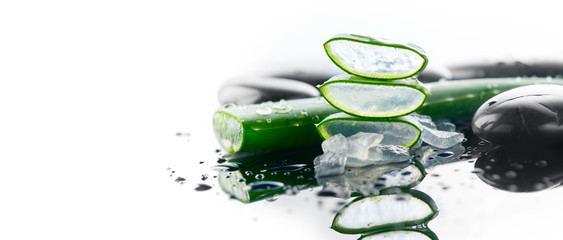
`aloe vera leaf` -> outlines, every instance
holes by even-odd
[[[414,111],[422,105],[430,91],[421,83],[415,78],[400,79],[394,80],[376,80],[355,76],[348,74],[341,74],[331,78],[319,87],[319,89],[327,101],[336,108],[351,115],[366,117],[395,117],[405,115]]]
[[[341,34],[333,37],[324,43],[325,50],[330,59],[339,67],[346,72],[358,76],[377,79],[398,79],[411,77],[421,72],[426,67],[428,60],[423,49],[413,44],[396,42],[388,39],[370,37],[352,34]]]
[[[213,117],[214,130],[221,146],[229,152],[243,152],[262,151],[287,148],[317,144],[322,141],[315,125],[330,115],[341,111],[328,104],[324,98],[313,98],[299,99],[251,105],[233,106],[225,106],[216,111]],[[482,79],[460,80],[424,84],[431,90],[432,94],[428,95],[425,102],[416,112],[430,116],[434,119],[445,118],[455,121],[460,120],[470,120],[474,112],[486,101],[491,97],[506,90],[522,86],[536,84],[552,84],[563,85],[563,80],[546,78],[494,78],[490,79]]]
[[[522,78],[519,77],[515,78],[500,78],[478,79],[447,81],[426,84],[433,94],[428,96],[425,102],[416,112],[422,114],[431,116],[433,119],[446,118],[452,121],[457,121],[470,120],[477,109],[485,102],[492,97],[500,93],[517,87],[536,84],[550,84],[563,85],[563,79],[541,78],[536,77]]]
[[[327,103],[322,97],[311,98],[264,103],[260,104],[236,106],[225,106],[216,111],[213,117],[213,123],[215,132],[221,146],[229,152],[248,152],[272,150],[317,144],[322,141],[316,130],[315,124],[319,123],[323,119],[329,115],[339,111]]]

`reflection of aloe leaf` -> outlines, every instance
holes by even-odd
[[[311,147],[255,154],[237,158],[229,159],[225,164],[237,167],[230,171],[220,171],[218,174],[218,180],[223,191],[241,202],[248,203],[271,198],[286,193],[293,193],[303,189],[317,186],[313,168],[313,158],[323,152],[319,147]]]
[[[379,166],[370,166],[359,168],[347,168],[343,175],[317,178],[318,183],[323,186],[323,192],[332,193],[331,195],[342,198],[347,198],[354,195],[367,196],[372,196],[377,195],[383,190],[391,188],[412,188],[422,181],[426,174],[423,166],[417,160],[410,164],[406,163],[398,163]]]
[[[435,203],[429,196],[422,192],[414,190],[409,190],[402,193],[396,193],[384,194],[371,197],[358,198],[346,205],[338,212],[333,221],[332,228],[338,232],[350,234],[367,233],[381,230],[412,226],[420,224],[426,223],[432,219],[437,215],[437,207]]]
[[[500,146],[481,155],[475,163],[475,171],[478,177],[486,183],[496,188],[513,192],[531,192],[538,191],[558,186],[563,182],[563,164],[560,157],[563,156],[563,150],[551,148],[540,149],[536,148],[530,149],[520,149],[508,148]]]
[[[425,228],[420,228],[416,229],[410,228],[403,228],[401,229],[385,230],[368,234],[363,236],[358,239],[361,240],[438,240],[437,235],[429,229]]]

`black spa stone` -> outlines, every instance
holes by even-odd
[[[243,105],[244,104],[251,104],[269,101],[277,101],[282,99],[286,100],[320,96],[320,93],[316,87],[304,82],[290,79],[269,77],[237,77],[227,81],[220,87],[219,94],[219,102],[222,104],[228,104],[230,103]]]
[[[553,85],[535,85],[520,87],[501,93],[485,102],[475,113],[472,122],[472,130],[476,135],[485,140],[495,144],[513,146],[561,145],[563,142],[563,86]]]

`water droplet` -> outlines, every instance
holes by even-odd
[[[548,162],[544,160],[541,160],[535,163],[535,166],[540,167],[546,167],[548,164]]]
[[[206,191],[212,188],[211,186],[204,184],[198,184],[198,186],[194,189],[197,191]]]
[[[514,192],[518,191],[518,186],[514,184],[511,184],[507,186],[507,190],[510,191]]]
[[[216,165],[211,168],[212,170],[222,172],[233,172],[239,170],[239,168],[235,166],[225,165]]]
[[[511,163],[510,166],[511,168],[519,170],[519,169],[523,169],[524,167],[524,165],[520,163]]]
[[[208,174],[202,174],[201,180],[204,181],[207,179],[208,179]]]
[[[493,174],[492,173],[491,178],[495,180],[500,180],[501,178],[502,177],[498,174]]]
[[[295,177],[300,180],[305,178],[304,177],[303,175],[298,175],[300,176]]]
[[[186,179],[182,177],[177,177],[175,180],[176,183],[183,184],[185,183]]]
[[[401,174],[401,175],[406,176],[413,174],[409,171],[407,171],[402,173]]]
[[[301,112],[302,115],[307,116],[308,116],[308,113],[306,109],[302,109]]]
[[[320,117],[318,115],[314,115],[313,120],[316,122],[320,121]]]
[[[255,177],[255,179],[259,179],[258,180],[264,179],[264,174],[257,174]]]
[[[250,176],[254,174],[250,171],[245,171],[245,175]]]
[[[256,109],[256,113],[260,115],[270,115],[273,111],[270,107],[264,106],[266,107],[263,107]]]
[[[271,123],[272,121],[272,119],[268,118],[266,120],[267,123]]]
[[[546,188],[547,186],[543,183],[537,183],[533,185],[534,190],[541,190]]]
[[[240,182],[244,182],[247,180],[243,178],[241,178],[236,181]]]
[[[247,188],[250,191],[263,191],[268,190],[279,189],[284,187],[284,184],[280,182],[270,181],[262,181],[258,182],[255,182],[248,185]]]
[[[505,174],[506,177],[510,179],[513,179],[517,177],[517,173],[514,171],[507,171]]]
[[[291,171],[295,171],[303,169],[303,168],[308,165],[305,164],[291,164],[293,165],[288,165],[277,167],[261,170],[261,172],[278,172],[285,171],[283,172]]]
[[[223,158],[219,158],[217,161],[217,163],[221,164],[222,163],[226,162],[227,160]]]
[[[446,151],[444,152],[438,153],[437,156],[440,157],[445,158],[450,157],[454,155],[454,153],[450,151]]]
[[[285,176],[289,176],[290,174],[290,172],[284,172],[283,176],[284,175]]]
[[[381,183],[375,183],[374,186],[376,188],[382,188],[386,186],[385,184]]]
[[[334,192],[332,191],[322,190],[324,191],[320,191],[317,195],[317,196],[324,197],[335,197],[338,195]]]

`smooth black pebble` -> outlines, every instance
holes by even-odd
[[[476,135],[485,140],[499,145],[516,146],[559,145],[563,143],[563,86],[544,84],[520,87],[501,93],[485,102],[476,112],[473,118],[472,125],[472,130]]]
[[[241,105],[258,103],[268,101],[274,101],[304,98],[321,96],[318,89],[312,85],[300,81],[289,79],[269,77],[238,77],[227,81],[219,88],[219,102],[222,104],[228,104],[232,103]]]

